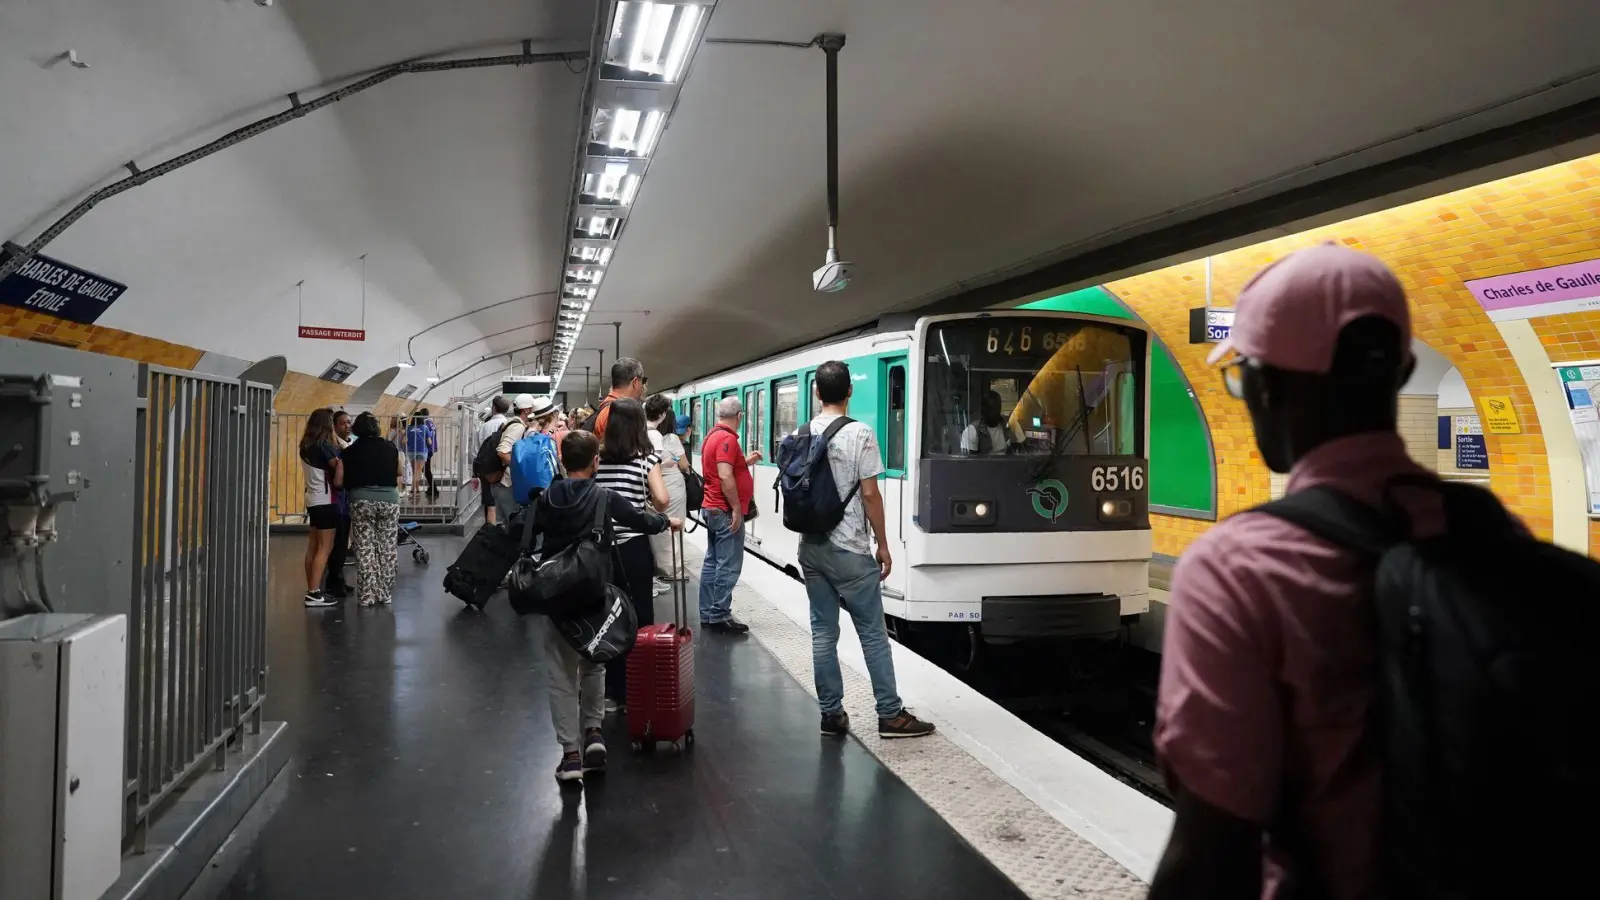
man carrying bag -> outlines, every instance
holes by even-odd
[[[527,516],[522,539],[524,555],[512,570],[509,598],[517,613],[547,615],[545,645],[551,718],[563,754],[555,774],[559,781],[581,783],[585,773],[604,770],[607,749],[599,728],[604,714],[604,675],[607,662],[620,666],[636,635],[636,617],[625,594],[610,584],[614,523],[645,535],[681,527],[682,521],[640,509],[594,482],[600,442],[591,432],[571,431],[562,439],[561,454],[567,478],[554,482]],[[536,536],[543,535],[542,555],[537,561],[527,555]]]

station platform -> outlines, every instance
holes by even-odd
[[[516,617],[499,595],[483,614],[466,610],[438,586],[463,537],[424,537],[434,562],[422,567],[403,555],[392,608],[304,610],[298,599],[302,537],[272,537],[273,599],[269,613],[269,717],[290,722],[292,754],[260,827],[219,854],[209,895],[237,900],[326,896],[415,897],[959,897],[1140,897],[1153,860],[1133,851],[1138,838],[1084,816],[1092,795],[1068,811],[1039,799],[1062,786],[1034,781],[1033,767],[1053,765],[1048,748],[999,726],[975,726],[970,709],[986,702],[937,669],[896,647],[902,694],[942,732],[925,740],[882,742],[871,732],[844,740],[821,738],[810,677],[810,634],[786,613],[785,580],[804,601],[801,586],[751,557],[735,599],[735,613],[753,626],[749,636],[697,635],[697,741],[690,750],[639,757],[629,752],[622,720],[607,720],[611,770],[579,791],[562,790],[552,776],[557,757],[543,687],[539,619]],[[840,648],[853,722],[872,722],[871,693],[849,631]],[[1093,768],[1079,792],[1113,791],[1121,785]],[[689,537],[689,570],[698,573],[699,549]],[[1120,799],[1155,805],[1124,787]],[[670,616],[670,596],[661,596],[657,613]]]

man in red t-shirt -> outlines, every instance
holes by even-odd
[[[748,626],[733,617],[731,609],[732,591],[740,576],[744,554],[743,525],[753,501],[753,480],[748,466],[762,458],[760,450],[745,454],[741,445],[738,429],[745,410],[737,397],[726,397],[719,402],[717,408],[718,423],[704,439],[701,450],[702,470],[705,486],[704,502],[702,508],[708,535],[700,588],[699,603],[702,628],[737,634],[748,632]]]

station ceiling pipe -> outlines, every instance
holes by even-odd
[[[94,191],[0,265],[0,282],[12,274],[101,202],[339,101],[402,75],[408,74],[506,66],[520,66],[545,62],[577,62],[589,59],[589,50],[533,53],[531,40],[523,40],[520,54],[435,61],[412,60],[390,66],[310,101],[302,101],[297,92],[288,94],[289,109],[248,124],[202,146],[146,169],[131,161],[125,164],[129,176]]]

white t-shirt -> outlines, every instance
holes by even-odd
[[[507,416],[503,414],[496,414],[481,424],[476,433],[476,442],[479,447],[501,428],[507,422]],[[473,451],[476,452],[476,446]]]
[[[829,443],[827,456],[840,498],[845,497],[860,481],[881,475],[885,469],[875,434],[865,423],[853,422],[840,430]],[[870,531],[860,494],[858,490],[847,506],[842,521],[829,535],[831,542],[842,549],[868,556],[872,555]],[[821,436],[838,416],[830,414],[817,417],[810,422],[811,434]]]
[[[989,455],[1004,454],[1007,450],[1010,439],[1007,430],[1004,426],[982,426],[975,422],[968,425],[961,438],[961,449],[966,452],[975,454],[979,452],[980,444],[979,428],[983,427],[988,434],[990,442]]]
[[[515,443],[523,438],[530,427],[519,418],[511,419],[509,424],[505,429],[497,446],[497,453],[509,456]],[[509,487],[513,484],[510,466],[508,464],[501,480],[502,485]]]

